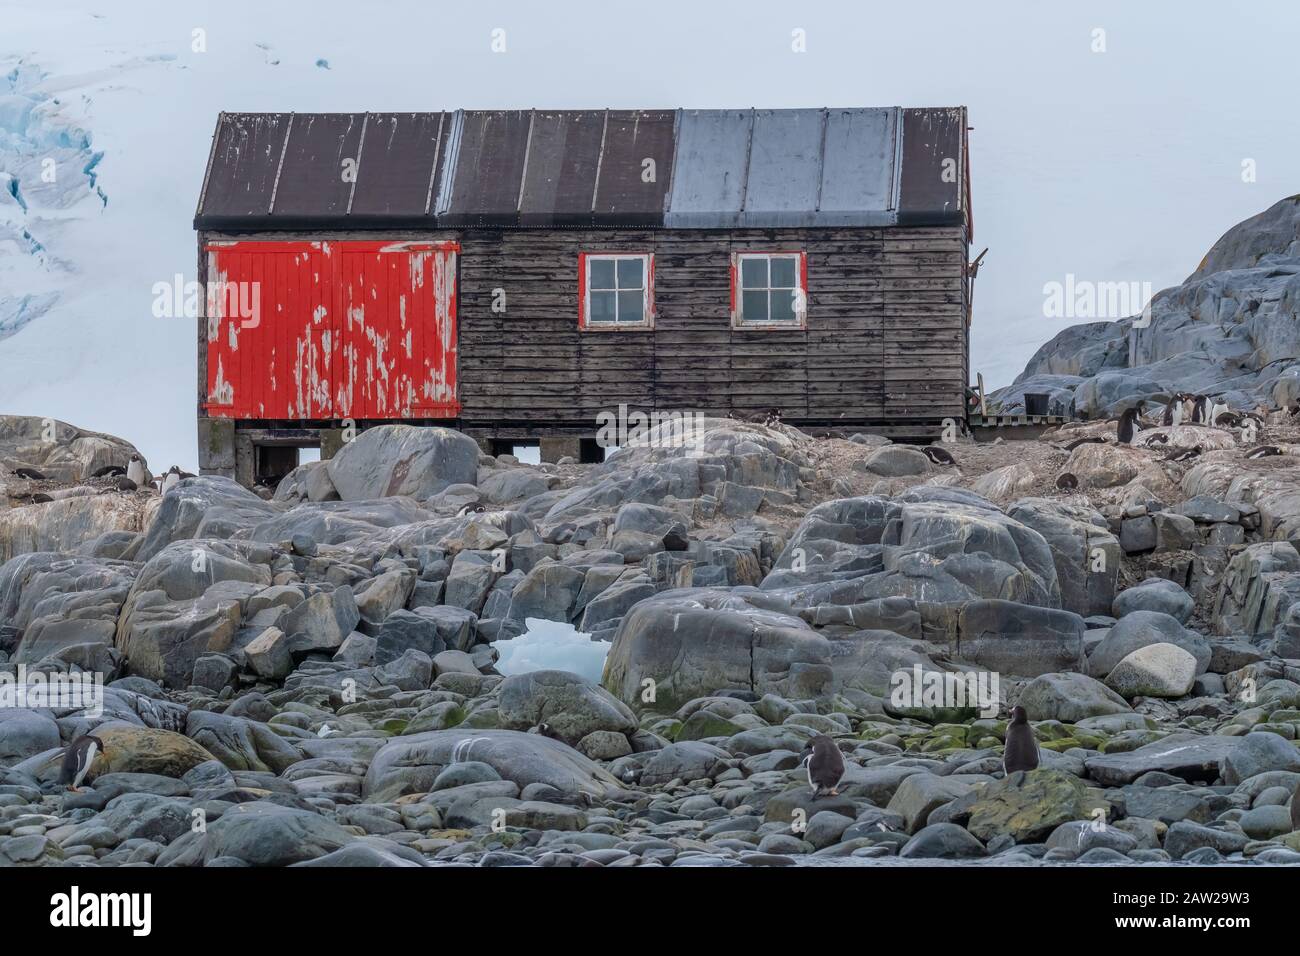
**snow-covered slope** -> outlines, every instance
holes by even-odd
[[[127,4],[55,3],[4,6],[0,46],[0,413],[49,416],[132,439],[155,466],[195,466],[195,323],[185,317],[159,318],[153,314],[154,285],[194,279],[196,252],[191,220],[217,114],[226,110],[318,110],[434,108],[429,91],[404,83],[368,55],[338,56],[349,42],[341,23],[322,17],[304,25],[301,10],[254,3],[175,3],[135,0]],[[381,24],[404,44],[407,63],[430,24],[421,22],[409,37],[390,23]]]

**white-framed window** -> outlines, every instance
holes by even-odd
[[[580,257],[581,298],[580,303],[580,327],[586,330],[645,329],[653,327],[654,310],[653,297],[653,254],[583,253]]]
[[[806,328],[806,254],[801,251],[767,253],[740,252],[733,254],[732,281],[733,325],[737,327]]]

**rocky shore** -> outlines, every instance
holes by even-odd
[[[44,420],[0,417],[0,864],[84,866],[773,866],[819,861],[1300,864],[1300,419],[1244,390],[1236,410],[1259,410],[1259,432],[1145,419],[1130,446],[1097,414],[1031,441],[944,444],[953,465],[869,435],[818,439],[790,427],[707,418],[685,447],[669,442],[623,447],[602,464],[523,465],[450,430],[391,425],[364,431],[329,461],[301,465],[267,498],[220,477],[184,477],[161,494],[93,475],[132,456],[129,442]],[[847,764],[836,791],[813,793],[801,756],[815,734],[831,737]],[[1003,772],[1008,712],[1023,706],[1040,754],[1036,769]],[[57,782],[67,747],[89,732],[103,744],[78,791]],[[1254,310],[1295,324],[1295,300],[1272,297]],[[68,700],[70,686],[97,687],[90,701]],[[1247,456],[1261,442],[1277,454]]]

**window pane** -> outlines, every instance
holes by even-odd
[[[776,288],[796,288],[796,259],[791,256],[771,259],[771,287]]]
[[[797,290],[774,289],[771,293],[771,317],[773,321],[794,321],[796,317],[794,306],[794,302]]]
[[[768,293],[764,291],[743,291],[741,300],[742,312],[742,319],[747,322],[768,321]]]
[[[589,319],[590,323],[613,322],[615,319],[615,293],[611,291],[607,292],[598,292],[592,291],[589,298],[591,314]]]
[[[644,289],[643,276],[644,261],[638,257],[631,259],[617,259],[617,271],[618,289]]]
[[[592,258],[588,260],[590,272],[590,289],[615,289],[615,265],[613,260]]]
[[[643,318],[643,295],[641,291],[619,291],[618,298],[619,321],[624,323],[631,322],[640,322]]]
[[[768,264],[766,258],[741,258],[741,288],[767,288]]]

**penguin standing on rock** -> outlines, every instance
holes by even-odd
[[[62,762],[58,783],[74,792],[80,792],[80,785],[87,776],[97,755],[104,752],[103,742],[96,736],[87,734],[75,738],[67,749]]]
[[[134,453],[130,456],[130,460],[126,470],[126,477],[133,481],[139,487],[150,483],[150,479],[143,459],[138,453]]]
[[[845,772],[845,762],[842,754],[833,739],[825,735],[817,734],[810,739],[804,750],[805,760],[812,796],[817,797],[828,791],[830,795],[838,795],[837,787]]]
[[[1144,403],[1140,402],[1135,406],[1126,410],[1121,414],[1118,424],[1118,441],[1122,444],[1132,444],[1138,420],[1144,408]]]
[[[944,466],[956,465],[955,459],[950,453],[943,449],[936,446],[926,446],[921,450],[933,464]]]
[[[1012,710],[1012,718],[1006,729],[1004,752],[1004,771],[1008,775],[1018,771],[1027,771],[1035,769],[1039,764],[1039,749],[1032,730],[1028,722],[1026,710],[1017,704]]]

